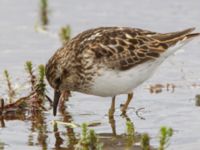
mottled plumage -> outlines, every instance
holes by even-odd
[[[51,86],[57,91],[74,91],[101,96],[115,96],[119,94],[131,93],[132,90],[151,76],[154,71],[164,60],[178,49],[190,39],[199,35],[199,33],[190,33],[195,29],[193,28],[187,29],[179,32],[165,33],[165,34],[153,32],[145,30],[125,27],[100,27],[102,28],[91,29],[81,33],[69,41],[52,56],[46,66],[46,76]]]

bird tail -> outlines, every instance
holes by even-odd
[[[168,44],[169,46],[170,47],[175,45],[179,42],[187,43],[187,41],[189,41],[194,38],[198,36],[200,36],[200,33],[191,33],[196,29],[194,28],[191,28],[181,31],[168,33],[160,34],[153,36],[153,37],[161,42]]]

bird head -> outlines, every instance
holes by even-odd
[[[46,77],[50,85],[54,90],[54,94],[53,109],[53,113],[55,117],[57,111],[57,107],[61,96],[63,92],[69,91],[73,90],[77,79],[72,65],[67,63],[69,61],[63,60],[63,54],[61,56],[56,53],[48,62],[46,66]],[[66,57],[64,57],[64,58],[68,58]]]

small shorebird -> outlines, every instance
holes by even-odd
[[[159,33],[135,28],[123,27],[99,27],[101,28],[92,29],[85,31],[68,41],[63,47],[57,50],[55,54],[51,57],[46,66],[46,76],[51,86],[55,89],[54,98],[54,104],[53,114],[56,115],[57,106],[62,93],[67,93],[70,91],[76,91],[88,94],[106,97],[113,97],[112,102],[111,109],[114,109],[115,97],[120,94],[128,94],[128,98],[122,108],[122,113],[125,114],[127,108],[133,96],[132,90],[142,83],[150,77],[158,67],[167,57],[171,55],[192,39],[200,34],[200,33],[191,33],[195,29],[192,28],[177,32],[165,33]]]

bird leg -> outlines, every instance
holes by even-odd
[[[123,105],[122,103],[122,109],[121,107],[122,114],[120,115],[125,116],[126,112],[127,109],[129,104],[133,97],[133,93],[129,93],[126,101]]]
[[[108,113],[109,121],[109,122],[111,125],[112,131],[114,136],[116,136],[116,132],[115,121],[114,117],[115,107],[115,97],[116,96],[112,97],[112,101],[111,106]]]

